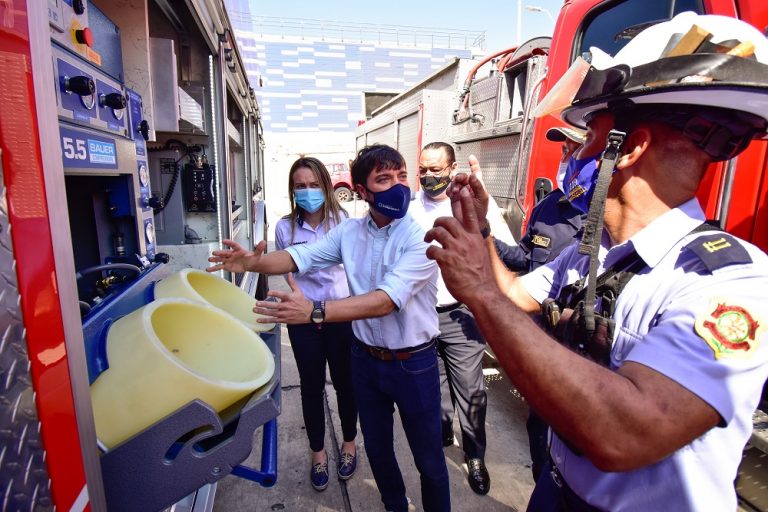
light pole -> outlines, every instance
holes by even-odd
[[[532,12],[542,12],[546,14],[549,18],[553,25],[557,24],[556,23],[554,18],[548,9],[544,8],[540,6],[529,5],[525,5],[525,9]]]

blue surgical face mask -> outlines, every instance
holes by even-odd
[[[294,190],[294,198],[297,205],[309,213],[314,213],[324,204],[325,198],[322,190],[318,188],[308,188],[302,189]]]
[[[563,191],[566,197],[573,206],[578,210],[585,213],[589,210],[589,206],[593,195],[598,175],[599,164],[602,152],[594,156],[586,158],[578,159],[570,157],[568,163],[563,179]]]
[[[409,187],[398,183],[387,190],[379,192],[368,191],[374,194],[372,208],[384,216],[394,219],[402,218],[406,215],[411,198],[411,191]]]

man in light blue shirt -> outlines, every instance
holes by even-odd
[[[434,338],[439,332],[436,310],[437,265],[425,257],[424,231],[407,212],[410,199],[405,162],[397,151],[385,145],[373,145],[361,150],[352,165],[352,174],[358,194],[371,205],[369,215],[359,219],[351,219],[334,228],[318,241],[263,255],[266,243],[260,242],[253,253],[228,240],[223,242],[231,249],[212,252],[210,272],[224,269],[232,272],[255,271],[271,274],[300,273],[343,263],[352,296],[344,299],[314,303],[306,299],[289,274],[290,293],[273,291],[269,294],[282,302],[257,302],[254,311],[267,316],[265,320],[290,324],[314,322],[321,328],[323,323],[352,320],[356,341],[352,349],[352,369],[355,394],[367,454],[385,509],[400,512],[408,509],[404,483],[394,452],[393,437],[393,411],[396,404],[421,480],[422,501],[425,511],[450,511],[450,498],[448,474],[441,443],[440,394],[437,354]]]

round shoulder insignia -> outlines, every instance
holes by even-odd
[[[695,326],[695,331],[713,350],[715,358],[728,357],[748,356],[758,347],[760,337],[765,331],[764,323],[759,321],[744,307],[728,303],[722,299],[714,299],[707,310],[696,319]]]

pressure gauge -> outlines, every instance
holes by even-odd
[[[147,187],[149,183],[149,177],[147,169],[145,164],[141,164],[139,168],[139,181],[142,187]]]
[[[153,223],[152,222],[148,222],[145,226],[145,234],[147,243],[152,244],[154,244],[154,238],[155,236]]]

